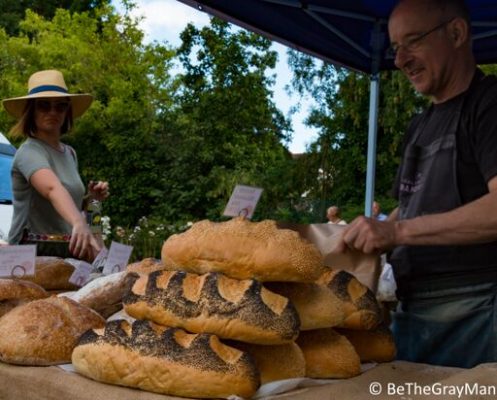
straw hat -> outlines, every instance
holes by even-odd
[[[56,70],[44,70],[32,74],[28,82],[28,95],[14,98],[6,99],[2,101],[6,111],[15,117],[19,118],[23,115],[28,100],[39,98],[56,98],[58,97],[69,98],[71,102],[73,117],[79,117],[86,111],[94,98],[89,94],[70,94],[65,83],[64,78],[61,72]]]

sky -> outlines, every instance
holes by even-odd
[[[133,0],[137,7],[133,12],[133,16],[144,16],[140,26],[145,35],[145,41],[150,42],[155,41],[162,42],[166,41],[174,47],[180,44],[179,34],[190,21],[199,27],[209,23],[208,15],[182,3],[176,0]],[[274,87],[274,100],[278,108],[287,116],[291,107],[297,104],[301,100],[297,94],[289,96],[284,87],[290,83],[291,73],[288,67],[285,46],[275,43],[274,48],[278,53],[278,63],[274,71],[276,75],[276,83]],[[310,142],[317,137],[317,133],[314,129],[304,126],[303,121],[311,104],[309,100],[303,99],[301,103],[300,111],[292,116],[293,138],[288,147],[292,153],[303,153]],[[120,0],[113,0],[112,3],[119,13],[123,9]]]

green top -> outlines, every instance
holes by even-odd
[[[35,138],[28,138],[19,148],[14,158],[12,172],[13,203],[14,207],[12,224],[9,234],[9,244],[18,244],[22,238],[23,231],[26,227],[30,232],[48,234],[70,234],[73,228],[59,215],[50,202],[39,194],[30,184],[30,178],[36,171],[46,168],[52,170],[72,197],[77,207],[81,208],[85,191],[83,183],[79,175],[77,158],[74,149],[64,144],[64,151],[58,151],[42,141]]]

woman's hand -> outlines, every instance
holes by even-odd
[[[95,238],[85,221],[82,219],[73,225],[72,233],[69,245],[69,250],[76,258],[85,260],[92,262],[101,250],[102,246]]]
[[[90,181],[88,185],[88,192],[90,196],[91,199],[96,199],[94,200],[102,201],[108,197],[110,193],[109,190],[109,186],[108,182],[104,181]]]

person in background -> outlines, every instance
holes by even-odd
[[[345,220],[341,219],[340,214],[340,209],[336,206],[330,206],[327,210],[327,215],[328,223],[331,224],[345,225],[347,224]]]
[[[28,80],[28,95],[3,100],[3,105],[7,112],[19,120],[9,132],[14,136],[27,138],[16,152],[12,168],[13,204],[13,220],[9,235],[9,244],[21,244],[55,237],[63,241],[60,247],[38,245],[38,255],[71,256],[83,259],[92,260],[101,249],[101,245],[91,233],[82,210],[85,193],[85,188],[78,172],[78,162],[76,153],[73,148],[61,141],[62,136],[71,130],[74,118],[81,116],[88,108],[93,100],[90,94],[69,94],[62,73],[55,70],[46,70],[34,73]],[[87,197],[102,201],[109,195],[108,182],[89,182]]]
[[[395,64],[407,77],[417,92],[430,97],[431,105],[421,114],[415,117],[406,131],[401,162],[394,187],[398,205],[385,222],[359,216],[344,229],[341,250],[356,249],[366,253],[392,252],[389,261],[393,267],[400,304],[393,317],[393,328],[399,359],[430,364],[470,368],[478,364],[497,361],[497,168],[497,77],[484,74],[476,65],[472,50],[471,27],[468,11],[463,0],[400,0],[389,17],[388,27]]]
[[[372,213],[373,217],[380,221],[382,221],[386,220],[388,216],[385,214],[381,212],[381,207],[379,203],[375,201],[374,201],[372,205]]]

